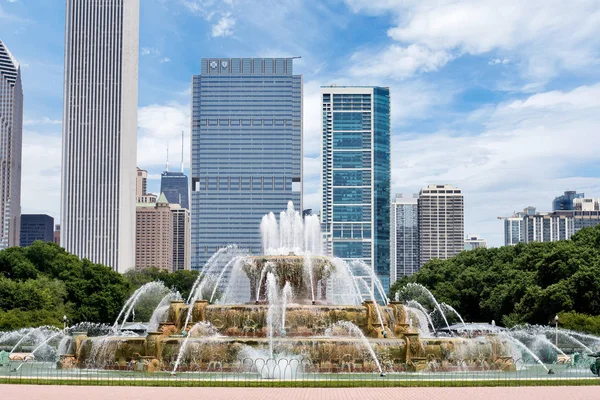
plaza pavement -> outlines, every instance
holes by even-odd
[[[51,400],[55,399],[102,400],[124,399],[130,400],[171,399],[197,399],[220,400],[240,399],[247,400],[265,400],[269,399],[284,400],[389,400],[393,399],[410,400],[418,399],[437,400],[506,400],[539,399],[583,400],[600,399],[600,386],[566,387],[558,386],[554,387],[460,388],[310,388],[199,388],[151,387],[55,386],[17,385],[0,385],[0,399],[21,400]]]

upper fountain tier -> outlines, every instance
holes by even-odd
[[[308,253],[316,255],[323,254],[322,238],[319,218],[313,215],[307,216],[303,219],[301,214],[295,210],[293,202],[289,201],[287,210],[280,213],[279,221],[277,221],[275,214],[271,212],[263,217],[260,226],[263,251],[264,255],[287,255],[291,254],[302,255]]]

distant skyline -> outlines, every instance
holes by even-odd
[[[483,236],[490,246],[503,245],[503,223],[497,219],[532,204],[541,210],[551,210],[553,198],[568,189],[583,192],[590,197],[600,197],[600,162],[596,150],[600,144],[600,13],[595,0],[566,1],[518,0],[445,0],[430,2],[375,0],[277,0],[253,1],[145,0],[141,3],[138,134],[138,167],[149,170],[148,190],[158,193],[161,173],[164,168],[167,141],[173,143],[172,159],[178,160],[181,130],[185,131],[185,171],[189,176],[190,77],[199,70],[201,57],[274,56],[302,56],[295,63],[295,73],[304,74],[304,207],[320,210],[320,153],[321,127],[319,86],[333,84],[390,86],[392,95],[392,193],[413,193],[430,183],[460,186],[465,197],[465,229]],[[65,1],[0,0],[0,37],[22,66],[24,97],[22,212],[50,214],[59,222]]]

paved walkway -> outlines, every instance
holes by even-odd
[[[350,400],[354,399],[367,400],[412,400],[416,399],[437,400],[520,400],[525,399],[596,400],[600,398],[600,386],[574,387],[466,388],[343,388],[339,389],[317,388],[211,388],[119,387],[45,386],[23,385],[0,385],[0,398],[15,400],[38,400],[69,399],[92,400],[124,399],[132,400],[167,399],[198,399],[221,400],[239,399],[248,400],[266,400],[270,399],[283,400]]]

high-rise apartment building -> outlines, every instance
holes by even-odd
[[[138,203],[136,209],[136,236],[135,259],[135,269],[141,269],[151,267],[155,267],[169,271],[173,271],[173,217],[170,206],[164,194],[161,194],[156,203]]]
[[[514,213],[511,217],[498,217],[504,220],[504,229],[505,245],[510,246],[515,245],[520,242],[524,242],[524,216],[526,215],[523,211],[518,213]]]
[[[411,198],[405,198],[400,195],[396,195],[391,204],[391,269],[390,284],[404,276],[410,276],[417,272],[420,266],[419,259],[419,240],[418,217],[418,196],[415,195]]]
[[[553,201],[553,206],[552,211],[574,210],[574,199],[581,199],[585,197],[584,193],[578,193],[575,191],[565,191],[563,195],[557,196]]]
[[[293,58],[206,58],[201,60],[201,74],[193,77],[192,100],[192,136],[191,141],[192,201],[191,208],[192,268],[199,269],[217,249],[229,244],[236,244],[256,254],[262,250],[259,227],[262,216],[270,212],[278,213],[286,208],[289,201],[294,201],[297,210],[302,208],[302,76],[293,74]]]
[[[41,241],[50,243],[54,242],[54,218],[48,215],[42,214],[21,214],[20,245],[22,248],[30,245],[35,241]]]
[[[136,198],[142,197],[143,196],[147,194],[147,180],[148,174],[147,170],[142,170],[144,169],[137,168],[136,183]]]
[[[537,212],[534,207],[526,207],[523,212],[515,213],[511,218],[505,218],[505,245],[514,245],[520,242],[526,243],[535,242],[550,242],[570,239],[572,235],[584,228],[593,227],[600,224],[600,198],[592,198],[574,197],[570,206],[572,210],[564,210],[549,212]]]
[[[449,259],[464,250],[464,202],[461,190],[451,185],[428,185],[428,187],[421,190],[419,194],[418,206],[420,249],[420,266],[433,259]]]
[[[171,204],[170,207],[172,215],[173,253],[173,271],[182,270],[190,270],[190,213],[188,209],[183,208],[178,204]]]
[[[387,291],[390,284],[390,122],[390,90],[384,87],[365,87],[327,86],[322,88],[323,141],[322,210],[321,217],[327,252],[331,255],[344,259],[359,259],[372,267]]]
[[[486,240],[477,235],[473,234],[468,234],[464,241],[464,250],[474,250],[478,248],[486,248],[487,244]]]
[[[2,144],[0,148],[0,250],[19,244],[20,236],[20,212],[21,178],[22,138],[23,110],[23,96],[20,66],[3,42],[0,39],[0,139]]]
[[[122,273],[135,265],[136,162],[139,11],[139,0],[105,0],[101,1],[67,0],[66,5],[65,73],[64,92],[62,184],[61,212],[62,244],[67,251],[96,263],[103,263]]]

